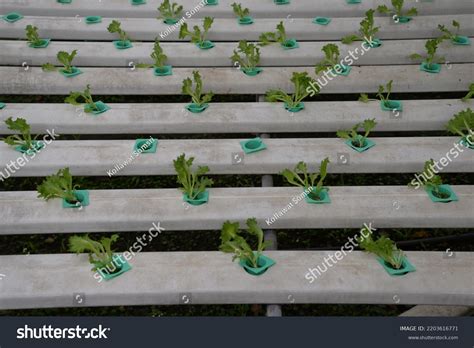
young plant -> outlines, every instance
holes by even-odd
[[[173,24],[177,23],[179,18],[181,18],[182,14],[183,6],[176,4],[178,3],[173,3],[171,4],[169,0],[164,0],[160,5],[157,10],[161,13],[160,14],[157,18],[158,19],[163,19],[166,24]]]
[[[246,72],[254,71],[257,67],[260,61],[260,49],[254,44],[243,41],[239,41],[237,50],[233,50],[233,54],[230,58],[234,64],[239,64],[239,68]]]
[[[219,250],[225,253],[232,253],[233,255],[232,261],[238,259],[253,268],[259,268],[258,260],[264,250],[268,244],[268,242],[264,242],[264,234],[261,228],[259,227],[255,218],[250,218],[246,220],[248,234],[257,237],[257,250],[254,252],[248,243],[240,234],[238,222],[232,223],[229,221],[224,222],[221,232],[221,243]]]
[[[148,64],[140,63],[135,66],[138,68],[143,68],[160,67],[164,67],[166,63],[167,59],[167,57],[163,52],[163,50],[160,45],[158,38],[156,38],[155,41],[154,45],[153,50],[150,56],[154,61],[154,64]]]
[[[174,167],[177,174],[177,183],[181,185],[181,191],[191,200],[197,199],[199,195],[205,192],[206,187],[210,187],[213,183],[213,180],[202,176],[210,171],[207,166],[198,166],[197,170],[193,172],[191,168],[195,157],[191,157],[188,159],[185,158],[185,154],[183,153],[175,160],[173,160]]]
[[[378,32],[379,28],[374,26],[374,15],[375,11],[373,9],[369,9],[365,14],[366,16],[360,23],[360,28],[358,34],[354,34],[343,37],[341,41],[344,44],[350,44],[355,41],[366,41],[370,47],[376,47],[378,42],[374,35]]]
[[[189,35],[191,43],[197,44],[199,48],[211,48],[214,46],[211,41],[206,40],[208,32],[212,25],[214,20],[212,17],[205,17],[203,23],[203,31],[197,25],[193,27],[193,32],[190,32],[188,29],[187,23],[183,23],[180,28],[179,37],[180,39],[184,39]]]
[[[280,101],[286,103],[285,107],[289,109],[297,108],[301,105],[301,101],[309,95],[308,89],[310,86],[317,86],[317,84],[315,85],[313,79],[305,72],[300,73],[294,71],[292,76],[291,81],[294,85],[294,94],[290,95],[282,90],[270,90],[266,92],[265,99],[270,102]]]
[[[125,44],[130,41],[130,39],[126,32],[121,29],[121,24],[119,21],[115,20],[113,20],[109,25],[107,29],[109,33],[117,33],[119,36],[119,40],[122,44],[123,46],[127,45]]]
[[[366,146],[369,133],[374,129],[377,123],[374,119],[367,119],[362,122],[355,125],[349,130],[338,130],[336,135],[340,138],[350,140],[353,145],[361,148]],[[363,128],[364,135],[358,134],[359,129]]]
[[[385,5],[381,5],[377,7],[377,11],[382,14],[386,14],[392,16],[393,20],[398,23],[398,22],[405,23],[411,20],[411,16],[418,15],[417,8],[413,7],[406,11],[407,12],[403,11],[404,0],[391,0],[392,7],[394,8],[390,9]]]
[[[471,83],[469,86],[469,90],[467,94],[462,98],[460,99],[464,102],[466,102],[474,96],[474,83]]]
[[[49,40],[45,39],[41,39],[38,34],[38,28],[34,26],[30,25],[27,25],[25,29],[27,41],[31,47],[46,47],[49,42]]]
[[[72,105],[77,105],[86,104],[84,110],[89,113],[95,111],[99,111],[99,109],[95,102],[94,102],[90,92],[90,85],[87,85],[85,90],[82,92],[70,92],[69,96],[65,98],[65,103],[68,103]],[[79,102],[80,99],[83,99],[85,101],[83,103]]]
[[[40,136],[38,135],[34,138],[32,138],[31,129],[29,125],[24,118],[17,118],[14,122],[10,116],[5,122],[9,130],[16,131],[21,134],[10,135],[2,139],[5,143],[11,146],[17,147],[21,147],[24,151],[31,150],[36,150],[36,139]]]
[[[85,252],[89,254],[89,262],[94,266],[91,270],[96,271],[104,268],[120,270],[120,265],[114,265],[113,251],[111,247],[113,243],[117,241],[119,237],[116,233],[109,238],[105,236],[98,241],[92,240],[88,235],[82,236],[73,236],[69,238],[69,251],[76,253],[83,253]]]
[[[278,43],[284,47],[289,48],[294,48],[298,47],[296,40],[287,38],[286,31],[282,20],[276,27],[277,32],[265,32],[260,35],[259,40],[260,41],[259,46],[266,46],[274,43]]]
[[[243,19],[249,16],[250,14],[250,10],[247,8],[242,8],[242,6],[239,2],[239,4],[235,3],[232,3],[231,7],[232,6],[234,14],[240,19]]]
[[[358,241],[361,248],[367,252],[372,253],[377,256],[393,269],[401,269],[403,262],[405,256],[403,251],[399,249],[393,241],[383,235],[376,240],[372,240],[372,236],[369,232],[367,237],[361,238]]]
[[[326,157],[321,163],[319,172],[310,174],[309,175],[306,163],[302,161],[297,164],[293,170],[287,169],[283,170],[281,173],[290,184],[300,187],[304,188],[305,191],[310,192],[310,196],[319,199],[323,186],[324,179],[326,178],[327,172],[327,165],[330,163],[329,158]]]
[[[37,190],[39,194],[37,198],[43,198],[47,201],[53,198],[61,198],[72,204],[78,203],[77,197],[74,191],[76,190],[77,185],[73,186],[72,181],[72,177],[70,173],[69,168],[65,168],[59,170],[56,174],[46,177],[41,184],[37,186]]]
[[[453,32],[447,28],[443,25],[438,25],[438,29],[443,33],[441,39],[449,39],[452,43],[459,44],[469,44],[469,38],[465,36],[461,36],[459,35],[460,27],[460,23],[455,20],[452,20],[452,25],[455,31]]]
[[[376,96],[381,103],[383,110],[401,110],[401,103],[398,101],[390,100],[390,95],[392,90],[392,86],[393,80],[391,80],[384,86],[379,84],[378,91]],[[367,94],[361,94],[358,100],[361,102],[367,103],[371,100],[378,100],[376,99],[370,99]]]
[[[65,67],[61,70],[65,73],[70,74],[74,72],[75,68],[72,64],[73,59],[74,59],[77,54],[77,50],[73,50],[70,54],[64,51],[61,51],[57,53],[57,60]],[[46,71],[52,71],[56,70],[56,68],[53,64],[49,63],[47,63],[42,65],[42,69]]]
[[[447,130],[451,133],[460,135],[463,139],[467,139],[470,134],[474,141],[474,112],[469,108],[465,109],[467,110],[463,110],[456,114],[454,116],[446,125]]]
[[[427,191],[432,191],[436,197],[444,198],[446,197],[445,193],[441,190],[440,186],[442,185],[442,180],[439,175],[435,175],[436,171],[434,170],[435,166],[434,159],[429,159],[431,160],[425,162],[423,172],[418,175],[424,178],[424,182],[416,182],[416,180],[413,180],[407,185],[418,188],[419,186],[423,186]]]
[[[199,71],[193,71],[193,78],[195,86],[193,91],[193,82],[190,78],[186,78],[183,82],[182,89],[182,93],[191,96],[193,105],[194,104],[197,106],[201,106],[206,104],[211,101],[214,94],[210,92],[203,95],[202,88],[202,80]]]
[[[322,49],[325,55],[325,59],[317,64],[315,68],[315,73],[318,74],[324,71],[329,70],[336,70],[338,66],[342,70],[349,68],[341,64],[340,56],[340,52],[338,46],[334,44],[326,44]]]
[[[426,55],[421,55],[417,53],[411,54],[409,57],[414,60],[423,60],[422,64],[424,64],[428,70],[434,70],[439,63],[443,63],[445,61],[444,57],[439,56],[435,55],[439,45],[442,40],[443,39],[438,38],[432,39],[426,41],[425,45],[426,51]]]

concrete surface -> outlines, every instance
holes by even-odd
[[[133,269],[110,281],[99,283],[93,276],[86,255],[61,254],[51,255],[24,255],[0,256],[1,271],[7,276],[0,282],[0,309],[90,306],[137,305],[160,305],[183,304],[185,294],[189,304],[267,303],[272,304],[310,303],[413,304],[474,305],[472,269],[474,265],[474,252],[458,252],[455,258],[445,258],[443,252],[407,252],[407,257],[418,271],[399,277],[389,276],[373,256],[357,251],[348,254],[312,283],[304,278],[309,268],[323,267],[324,258],[335,252],[321,251],[266,251],[265,254],[275,260],[276,264],[259,277],[249,275],[236,263],[231,261],[232,255],[217,252],[142,252],[130,261]],[[79,305],[75,299],[78,294],[83,298]]]
[[[375,228],[471,228],[474,224],[474,216],[472,208],[474,201],[474,186],[452,185],[460,201],[447,204],[433,203],[422,189],[415,190],[406,186],[357,186],[329,187],[332,204],[305,204],[301,188],[285,187],[263,188],[211,188],[209,203],[199,206],[191,206],[183,202],[181,191],[175,189],[90,190],[90,205],[81,209],[63,209],[61,199],[53,199],[47,202],[38,198],[35,191],[0,192],[0,234],[72,233],[138,231],[147,231],[154,222],[160,221],[162,226],[168,230],[203,230],[220,229],[224,220],[238,221],[243,225],[248,217],[256,217],[263,228],[279,229],[328,228],[360,228],[365,223],[372,222]],[[294,205],[285,214],[278,214],[291,203]],[[282,215],[277,220],[271,221],[273,215]]]

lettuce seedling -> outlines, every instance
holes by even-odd
[[[163,50],[160,45],[158,38],[156,38],[155,41],[154,45],[153,50],[150,56],[154,61],[154,64],[148,64],[140,63],[135,66],[138,68],[143,68],[160,67],[164,67],[166,63],[167,59],[167,57],[163,52]]]
[[[32,46],[40,46],[44,44],[45,40],[40,38],[38,32],[38,28],[34,26],[30,25],[27,25],[25,29],[26,33],[27,42]]]
[[[409,57],[414,60],[423,60],[428,69],[434,68],[434,64],[442,63],[445,61],[444,57],[438,56],[437,57],[436,53],[438,46],[442,40],[442,38],[438,38],[432,39],[426,41],[425,45],[426,51],[426,55],[421,55],[417,53],[411,54]]]
[[[203,31],[197,25],[193,27],[193,32],[190,32],[188,29],[187,23],[183,23],[180,28],[179,37],[180,39],[184,39],[188,36],[190,37],[190,41],[200,47],[204,47],[208,40],[206,40],[207,34],[213,23],[214,19],[211,17],[205,17],[203,23]]]
[[[32,138],[30,125],[22,118],[17,118],[14,122],[11,116],[4,121],[9,130],[16,131],[21,134],[10,135],[2,139],[5,143],[11,146],[15,147],[19,146],[26,151],[27,150],[36,150],[35,141],[39,136],[38,134],[35,138]]]
[[[317,64],[315,68],[315,73],[318,74],[326,70],[335,69],[333,68],[337,65],[341,66],[340,61],[340,54],[338,46],[334,44],[326,44],[322,49],[325,55],[325,59]]]
[[[76,105],[87,104],[84,108],[85,112],[89,113],[94,111],[98,111],[99,109],[93,99],[90,92],[90,85],[87,85],[86,89],[82,92],[70,92],[69,96],[65,98],[65,103],[68,103],[72,105]],[[82,103],[77,100],[82,99],[85,101]]]
[[[393,80],[390,80],[385,86],[381,85],[379,85],[378,90],[378,94],[377,92],[376,96],[385,106],[389,108],[390,106],[390,95],[392,90],[392,86]],[[360,94],[358,101],[366,103],[372,100],[378,100],[376,99],[370,99],[367,94]],[[384,94],[385,92],[386,96]]]
[[[397,247],[395,243],[390,239],[385,236],[381,236],[376,240],[372,240],[372,234],[368,233],[366,238],[364,234],[364,238],[358,237],[358,241],[361,248],[368,252],[373,254],[377,256],[394,269],[401,269],[405,255],[403,251]]]
[[[260,35],[259,40],[260,41],[259,46],[266,46],[275,43],[280,43],[282,46],[290,48],[297,47],[296,40],[287,38],[286,31],[282,21],[276,26],[277,32],[265,32]]]
[[[257,237],[257,249],[255,253],[248,243],[240,234],[239,227],[240,227],[238,222],[232,223],[229,221],[224,222],[221,232],[221,243],[219,250],[225,253],[232,253],[233,255],[232,261],[238,259],[243,262],[254,268],[259,267],[258,260],[264,250],[269,244],[268,242],[264,242],[264,234],[262,230],[258,225],[256,218],[250,218],[246,220],[248,234]]]
[[[110,33],[116,33],[119,35],[119,39],[124,45],[127,41],[131,40],[130,39],[126,32],[121,29],[121,24],[119,21],[115,20],[113,20],[109,25],[107,29]]]
[[[382,14],[391,15],[395,22],[407,22],[410,20],[409,16],[414,16],[418,14],[417,9],[413,7],[406,11],[407,12],[403,11],[404,0],[391,0],[392,7],[394,8],[390,9],[385,5],[381,5],[377,7],[377,11]]]
[[[74,253],[83,253],[85,252],[89,254],[89,262],[94,266],[91,270],[96,271],[104,268],[120,270],[121,265],[117,263],[115,268],[114,263],[112,244],[118,240],[119,236],[115,234],[110,237],[103,237],[98,241],[92,240],[88,235],[82,236],[73,236],[69,238],[69,250]]]
[[[321,163],[319,172],[310,174],[308,173],[307,164],[302,161],[297,164],[293,170],[288,169],[284,169],[280,174],[285,177],[288,182],[293,185],[304,188],[305,191],[310,192],[310,196],[318,199],[320,193],[323,188],[323,182],[326,177],[327,173],[327,165],[330,163],[329,158],[326,157]]]
[[[241,4],[233,3],[231,5],[233,9],[234,14],[240,19],[242,19],[250,15],[250,10],[247,8],[242,8],[242,6]]]
[[[197,198],[200,194],[205,192],[206,187],[210,187],[213,183],[214,180],[201,176],[209,172],[209,168],[206,166],[199,166],[195,172],[192,172],[192,165],[195,157],[191,157],[188,159],[185,158],[185,154],[183,153],[175,160],[173,160],[174,167],[177,174],[177,183],[181,185],[181,191],[186,194],[189,199],[193,200]]]
[[[260,61],[260,50],[257,45],[250,43],[246,43],[248,42],[243,40],[239,42],[237,50],[233,50],[233,55],[229,58],[235,63],[237,62],[242,69],[246,69],[250,70],[256,68]]]
[[[183,6],[182,6],[177,3],[173,3],[171,4],[169,0],[164,0],[160,5],[157,10],[161,13],[160,14],[157,18],[158,19],[162,19],[168,24],[173,24],[175,23],[181,18],[182,14]]]
[[[359,34],[354,34],[343,37],[341,41],[344,44],[350,44],[355,41],[366,41],[369,45],[375,38],[375,34],[378,32],[379,28],[374,26],[374,15],[375,11],[373,9],[369,9],[365,14],[366,16],[360,23]]]
[[[366,144],[367,137],[377,124],[376,119],[367,119],[362,122],[355,125],[349,130],[338,130],[337,135],[339,138],[351,140],[352,144],[357,147],[364,147]],[[364,131],[364,135],[357,134],[361,127]]]
[[[77,54],[77,50],[73,50],[70,54],[64,51],[61,51],[57,53],[57,60],[61,63],[62,63],[64,67],[63,72],[68,73],[72,73],[74,72],[72,62],[75,57]],[[56,70],[56,68],[53,64],[47,63],[42,65],[42,69],[46,71],[52,71]]]
[[[265,97],[266,101],[273,102],[282,101],[280,102],[285,102],[288,108],[294,108],[298,106],[302,100],[308,96],[312,92],[308,92],[308,87],[312,86],[317,88],[319,90],[318,84],[314,84],[314,80],[305,72],[300,73],[294,71],[292,76],[291,81],[294,85],[294,94],[290,95],[282,90],[271,90],[267,91]]]
[[[443,33],[441,39],[446,39],[450,40],[454,42],[458,41],[460,37],[459,33],[460,29],[460,23],[455,20],[452,21],[452,27],[453,25],[455,31],[453,32],[447,28],[443,25],[438,25],[438,29]]]
[[[43,198],[47,201],[53,198],[61,198],[72,204],[78,203],[77,197],[74,192],[78,186],[78,185],[73,186],[72,181],[72,177],[70,173],[69,168],[65,168],[59,170],[56,174],[46,177],[41,184],[37,186],[37,190],[39,194],[37,198]]]
[[[197,106],[201,106],[206,103],[210,102],[214,94],[210,92],[203,95],[202,88],[202,80],[199,71],[193,71],[193,78],[195,85],[194,91],[192,87],[194,82],[189,78],[183,79],[182,92],[183,94],[188,95],[192,97],[192,103],[196,104]]]
[[[447,198],[450,196],[441,190],[442,180],[440,176],[435,174],[435,164],[433,159],[429,159],[431,160],[425,162],[423,172],[418,174],[424,178],[424,182],[417,182],[416,180],[412,180],[408,185],[409,186],[418,188],[419,186],[423,186],[427,191],[431,191],[436,197],[443,198]],[[432,176],[430,179],[430,173]]]
[[[448,132],[452,134],[456,134],[460,135],[463,139],[467,138],[469,134],[472,134],[472,137],[474,137],[474,112],[469,108],[465,109],[467,110],[463,110],[453,116],[453,117],[446,125]]]
[[[464,102],[466,102],[474,96],[474,83],[471,83],[469,86],[469,90],[467,94],[462,98],[460,99]]]

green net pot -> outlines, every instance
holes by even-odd
[[[65,199],[62,200],[62,204],[63,208],[78,208],[86,206],[88,206],[90,202],[89,199],[89,192],[86,190],[74,190],[73,192],[76,198],[76,202],[72,202],[68,201]]]

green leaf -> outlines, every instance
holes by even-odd
[[[209,171],[209,169],[207,166],[202,166],[198,167],[197,171],[193,172],[191,168],[195,157],[191,157],[187,161],[184,153],[175,160],[173,162],[174,167],[177,174],[177,182],[182,185],[181,189],[183,193],[187,194],[190,199],[196,198],[199,194],[204,192],[206,188],[211,186],[213,184],[213,180],[206,177],[201,177]]]
[[[247,16],[251,13],[250,12],[248,8],[245,8],[243,9],[241,4],[233,3],[231,5],[233,9],[234,14],[239,18],[242,18]]]
[[[26,36],[27,40],[30,44],[37,45],[41,43],[41,40],[38,34],[38,28],[34,26],[31,25],[27,25],[25,29],[26,33]]]
[[[158,10],[161,14],[156,18],[161,19],[177,19],[181,16],[183,8],[183,6],[179,5],[176,2],[171,5],[169,0],[165,0],[159,5]]]
[[[69,171],[69,168],[65,168],[59,170],[56,174],[46,177],[41,184],[37,186],[37,190],[39,194],[38,197],[47,200],[54,198],[62,198],[72,202],[76,200],[75,196],[73,192],[72,177]]]
[[[41,66],[43,71],[49,71],[47,72],[55,71],[56,69],[56,68],[53,64],[49,63],[46,63]]]
[[[72,62],[74,58],[77,54],[77,50],[73,50],[70,54],[64,51],[62,51],[58,52],[57,57],[58,61],[63,64],[64,67],[66,71],[70,72],[72,67]]]
[[[400,269],[404,255],[402,251],[398,249],[396,245],[393,241],[386,237],[382,236],[374,242],[371,233],[366,233],[367,237],[360,237],[358,240],[360,247],[367,252],[372,253],[379,257],[386,262],[392,265],[396,269]]]
[[[369,98],[367,94],[360,94],[358,101],[365,103],[368,103],[370,99]]]

